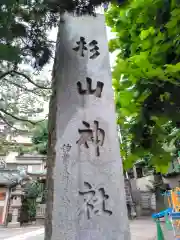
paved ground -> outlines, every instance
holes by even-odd
[[[44,231],[43,227],[38,227],[35,226],[31,227],[27,227],[14,229],[4,228],[0,228],[0,240],[44,240]],[[131,239],[132,240],[156,240],[156,227],[152,220],[150,219],[142,219],[140,220],[136,220],[130,221]],[[165,240],[172,240],[174,239],[172,233],[165,230]]]
[[[156,239],[156,227],[154,223],[151,219],[142,219],[140,220],[134,220],[130,221],[130,222],[131,240],[152,240]]]
[[[157,240],[157,234],[156,225],[152,220],[151,218],[142,218],[144,219],[130,221],[130,222],[131,240]],[[166,226],[164,222],[161,222],[161,227],[163,231],[165,240],[174,240],[173,231],[168,231]]]
[[[24,227],[22,228],[16,228],[12,229],[8,228],[0,228],[0,240],[44,240],[44,228],[42,227]]]

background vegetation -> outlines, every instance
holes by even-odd
[[[113,69],[113,85],[115,89],[115,94],[116,108],[118,115],[118,123],[120,127],[123,141],[121,145],[121,154],[124,160],[124,166],[128,169],[137,159],[144,159],[151,165],[155,166],[157,171],[166,172],[168,164],[176,156],[179,149],[180,123],[180,98],[179,100],[180,83],[179,79],[180,75],[180,1],[176,0],[133,0],[121,6],[112,5],[106,14],[107,23],[116,34],[116,37],[110,41],[109,47],[111,52],[118,51],[116,62]]]

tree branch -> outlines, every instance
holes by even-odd
[[[4,109],[0,108],[0,111],[9,116],[13,118],[18,121],[27,122],[33,125],[35,125],[39,123],[44,121],[47,117],[47,116],[43,119],[37,121],[33,121],[19,117],[15,116],[12,114],[8,112]],[[0,117],[2,116],[1,114]]]
[[[51,87],[47,87],[36,84],[32,79],[31,81],[31,78],[25,74],[17,71],[18,70],[12,70],[8,71],[4,73],[0,76],[0,80],[1,79],[10,74],[10,75],[14,73],[25,78],[31,83],[35,86],[41,89],[46,89],[51,90]]]
[[[46,89],[50,90],[51,88],[52,87],[47,87],[36,84],[35,82],[31,80],[32,79],[25,74],[14,70],[13,71],[13,72],[19,75],[24,77],[25,78],[31,83],[35,86],[42,89]]]
[[[5,123],[12,128],[18,131],[19,132],[28,132],[25,130],[19,129],[15,127],[7,121],[3,115],[1,114],[0,113],[0,117],[4,122]]]
[[[51,43],[56,44],[56,41],[48,40],[47,42]]]
[[[13,118],[18,121],[28,122],[32,124],[33,125],[34,125],[38,122],[36,122],[26,119],[15,116],[12,114],[1,108],[0,107],[0,111],[9,116]]]
[[[35,92],[37,89],[37,88],[32,89],[32,90],[22,86],[21,85],[14,82],[5,78],[4,77],[5,81],[6,81],[11,84],[23,90],[34,94],[38,96],[43,96],[46,94],[39,94]]]

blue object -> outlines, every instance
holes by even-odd
[[[109,4],[110,3],[106,2],[104,4],[103,2],[104,11],[107,11],[109,6]]]
[[[170,196],[171,194],[171,193],[167,191],[163,193],[162,192],[162,196]],[[176,193],[179,197],[180,195],[180,191],[177,191]]]
[[[167,208],[166,210],[160,211],[162,212],[152,214],[152,218],[155,219],[161,218],[165,216],[165,214],[172,214],[173,209],[171,208]]]
[[[172,212],[171,214],[172,220],[180,220],[180,212]]]

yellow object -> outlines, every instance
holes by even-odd
[[[180,203],[179,194],[178,193],[180,189],[178,188],[174,188],[176,189],[171,190],[171,196],[173,208],[175,212],[179,212],[180,210]]]
[[[169,208],[170,206],[173,210],[173,212],[180,212],[180,196],[179,191],[180,193],[180,188],[178,187],[177,187],[174,189],[169,191],[170,194],[168,196],[168,202]],[[177,230],[179,233],[180,228],[180,222],[179,218],[178,220],[172,220],[172,217],[171,219],[172,224],[173,228],[174,234],[175,239],[179,239],[179,234],[177,236]]]

